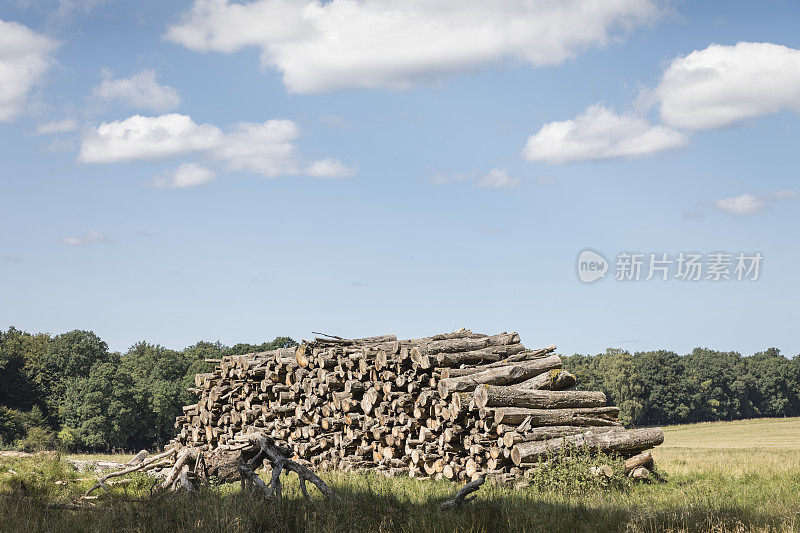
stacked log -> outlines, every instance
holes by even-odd
[[[200,397],[197,403],[185,407],[175,423],[179,431],[176,444],[198,448],[209,454],[223,454],[240,449],[249,434],[263,434],[291,450],[299,460],[315,468],[370,469],[392,475],[459,480],[477,479],[485,474],[510,481],[524,474],[526,470],[568,444],[632,457],[664,441],[660,429],[626,431],[617,419],[619,408],[607,406],[604,393],[575,390],[575,376],[563,370],[555,346],[534,350],[524,348],[517,333],[486,335],[464,330],[417,339],[399,340],[393,335],[355,339],[326,338],[304,341],[297,347],[209,360],[216,365],[212,372],[196,375],[194,392]]]

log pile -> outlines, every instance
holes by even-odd
[[[604,393],[575,390],[575,376],[563,370],[554,346],[535,350],[525,349],[516,333],[486,335],[465,330],[412,340],[399,340],[393,335],[356,339],[318,337],[293,348],[214,359],[214,371],[196,376],[194,392],[200,397],[196,404],[185,406],[175,425],[179,431],[173,445],[202,451],[208,464],[243,449],[255,435],[265,435],[294,455],[294,460],[311,468],[368,469],[393,475],[466,481],[479,479],[484,475],[511,482],[564,446],[577,445],[630,458],[664,441],[660,428],[625,430],[617,419],[619,408],[607,406]]]

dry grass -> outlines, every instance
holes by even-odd
[[[344,497],[340,504],[317,499],[306,504],[292,482],[284,502],[265,501],[231,486],[188,495],[149,494],[147,479],[141,480],[98,503],[108,510],[66,511],[43,508],[38,501],[66,501],[85,490],[87,482],[73,482],[55,489],[54,479],[75,479],[77,474],[56,460],[0,459],[0,492],[8,495],[0,500],[0,531],[142,531],[383,531],[483,531],[630,531],[635,532],[690,531],[800,531],[800,438],[800,419],[778,419],[689,425],[666,428],[666,442],[654,452],[658,466],[668,479],[668,483],[643,485],[620,491],[591,490],[583,494],[570,496],[551,491],[515,490],[497,486],[484,486],[475,502],[462,512],[441,513],[437,506],[457,488],[445,482],[422,482],[405,478],[391,479],[365,474],[326,473],[322,476]]]

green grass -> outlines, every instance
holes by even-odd
[[[53,457],[2,459],[0,461],[0,532],[32,531],[128,531],[132,532],[171,531],[310,531],[441,531],[493,532],[498,531],[630,531],[635,532],[688,531],[800,531],[800,441],[800,418],[699,424],[665,428],[665,443],[653,452],[659,469],[667,477],[667,483],[634,486],[620,490],[588,488],[580,495],[545,489],[518,490],[487,484],[478,492],[479,498],[460,512],[439,512],[438,504],[453,494],[457,487],[446,482],[418,481],[406,478],[391,479],[367,474],[323,473],[323,477],[342,497],[341,503],[329,502],[317,497],[309,503],[304,502],[292,477],[285,500],[277,502],[239,491],[237,486],[205,489],[196,494],[167,494],[149,490],[152,482],[142,475],[127,487],[113,488],[113,494],[100,496],[96,504],[105,508],[83,512],[45,508],[40,502],[67,502],[83,493],[92,481],[75,481],[56,486],[53,481],[83,476]]]

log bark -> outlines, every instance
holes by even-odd
[[[613,407],[578,408],[566,409],[534,409],[515,407],[503,407],[494,409],[494,424],[519,424],[529,417],[532,426],[545,426],[552,425],[556,426],[571,425],[597,426],[620,425],[617,419],[619,408]]]
[[[516,385],[518,388],[528,390],[562,390],[574,387],[576,383],[576,379],[574,375],[566,371],[558,369],[554,369],[531,378]]]
[[[553,391],[523,390],[515,386],[499,386],[479,385],[474,392],[474,400],[477,408],[502,406],[544,409],[574,408],[587,407],[599,407],[606,404],[606,397],[604,393],[591,391]]]
[[[443,369],[443,377],[461,377],[492,368],[505,365],[544,358],[555,350],[557,346],[553,345],[544,348],[535,350],[515,349],[520,345],[502,346],[492,347],[476,352],[465,352],[464,354],[480,353],[486,351],[508,352],[506,356],[488,363],[458,368],[451,368]],[[454,358],[460,358],[463,354],[451,354],[450,356]],[[449,354],[441,354],[436,357],[446,358]]]
[[[481,363],[486,361],[495,362],[503,360],[510,356],[525,351],[523,344],[514,344],[492,346],[478,350],[450,353],[440,353],[436,355],[436,361],[439,366],[448,367],[463,364],[472,364]]]
[[[659,428],[644,428],[640,429],[613,431],[598,434],[590,432],[545,441],[525,442],[516,444],[512,450],[511,457],[514,463],[518,465],[524,462],[532,462],[544,460],[551,454],[556,453],[565,446],[572,445],[580,448],[585,447],[593,451],[625,453],[636,453],[663,443],[663,431]]]
[[[542,359],[491,368],[471,375],[460,377],[441,379],[438,385],[439,394],[444,400],[453,392],[464,392],[472,391],[480,384],[504,385],[522,381],[547,371],[561,366],[561,359],[557,354]]]
[[[466,337],[433,341],[419,345],[420,353],[424,355],[435,355],[441,353],[447,353],[479,350],[491,346],[518,344],[520,341],[519,335],[515,333],[506,333],[502,334],[475,338]]]
[[[636,455],[627,459],[624,464],[624,469],[627,474],[639,467],[643,467],[648,468],[653,465],[653,460],[652,453],[648,451]]]

